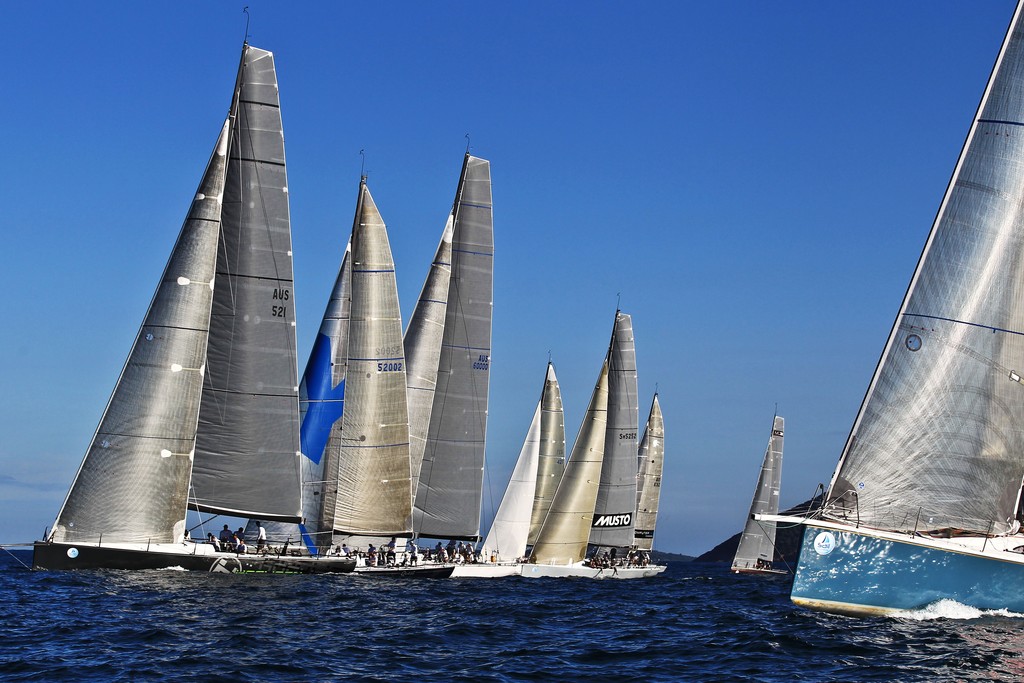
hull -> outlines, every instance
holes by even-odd
[[[424,565],[387,567],[377,566],[360,566],[355,568],[354,573],[360,576],[365,576],[375,578],[447,578],[451,576],[456,565],[432,564],[422,564]]]
[[[1024,555],[1011,549],[1024,543],[1022,538],[995,538],[933,539],[879,532],[824,523],[806,526],[791,595],[794,604],[812,609],[857,616],[883,615],[918,610],[940,600],[950,600],[983,610],[1007,610],[1024,613]]]
[[[354,571],[356,561],[346,558],[326,558],[265,555],[240,555],[216,552],[204,544],[172,545],[158,545],[147,547],[81,545],[77,544],[37,542],[33,547],[33,568],[47,570],[108,569],[137,570],[179,568],[187,570],[221,573],[275,573],[298,574],[345,573]]]
[[[763,575],[767,574],[772,575],[785,575],[790,573],[786,570],[774,569],[762,569],[748,568],[738,569],[734,568],[731,572],[738,574]]]
[[[452,574],[452,578],[497,578],[513,576],[520,576],[524,567],[521,563],[481,563],[477,564],[466,564],[456,565]]]
[[[579,578],[602,579],[631,579],[652,577],[665,571],[667,566],[661,565],[650,565],[646,567],[627,567],[593,568],[581,563],[570,565],[557,565],[529,564],[523,566],[522,576],[532,578]]]

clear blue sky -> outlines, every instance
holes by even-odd
[[[249,0],[251,42],[276,54],[286,139],[294,244],[300,364],[305,362],[348,236],[363,149],[372,193],[388,225],[398,269],[403,314],[408,320],[452,200],[468,132],[474,154],[492,161],[496,254],[493,349],[485,519],[497,503],[533,413],[550,351],[561,383],[570,442],[574,438],[608,341],[617,298],[634,319],[643,420],[657,384],[666,418],[666,466],[656,548],[698,554],[741,529],[776,406],[787,424],[782,503],[796,504],[828,481],[934,216],[1013,10],[1011,0],[853,3],[785,2],[273,3]],[[0,339],[0,542],[32,541],[51,523],[74,475],[151,297],[226,112],[244,31],[243,3],[3,3],[3,75],[0,266],[7,279]]]

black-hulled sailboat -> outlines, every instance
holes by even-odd
[[[774,568],[773,562],[775,553],[776,523],[772,521],[755,519],[753,515],[774,515],[778,514],[784,440],[784,418],[776,415],[773,419],[771,434],[762,461],[752,501],[731,567],[733,573],[770,573],[783,574],[788,572]]]
[[[139,569],[178,567],[192,570],[318,573],[352,571],[355,561],[343,558],[221,552],[211,544],[187,540],[186,510],[284,522],[301,522],[298,399],[289,202],[276,72],[272,53],[245,44],[228,116],[140,330],[72,486],[46,539],[35,544],[33,566],[44,569],[114,568]]]

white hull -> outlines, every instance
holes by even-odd
[[[524,565],[520,563],[478,563],[476,564],[462,564],[456,565],[452,575],[453,578],[496,578],[521,575]]]
[[[593,568],[582,562],[570,565],[556,565],[528,564],[523,566],[522,576],[533,578],[547,577],[560,578],[624,579],[646,578],[654,576],[665,571],[666,565],[650,565],[646,567],[627,567]]]

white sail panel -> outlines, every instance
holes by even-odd
[[[637,507],[634,536],[634,545],[640,550],[652,550],[660,497],[664,458],[664,421],[657,393],[655,394],[649,415],[639,448],[639,461]]]
[[[484,540],[484,555],[494,554],[498,560],[517,560],[525,555],[537,480],[537,469],[541,439],[541,424],[542,406],[538,403],[525,440],[509,482],[498,508],[490,529]]]
[[[552,501],[550,508],[532,551],[530,561],[539,564],[563,565],[576,563],[585,559],[604,455],[608,399],[608,364],[606,360],[603,366],[560,484]]]
[[[450,214],[444,229],[426,280],[404,336],[404,345],[407,363],[408,397],[410,428],[410,454],[414,498],[417,487],[433,403],[442,346],[451,273],[453,218]]]
[[[225,124],[137,337],[75,479],[55,522],[50,540],[61,542],[135,542],[174,543],[183,539],[187,497],[203,379],[225,176],[229,122]]]
[[[780,416],[774,416],[772,431],[763,459],[752,501],[732,564],[732,570],[759,569],[770,568],[775,554],[776,522],[755,520],[752,515],[774,515],[778,513],[784,438],[784,419]]]
[[[636,356],[630,315],[617,311],[608,353],[608,417],[601,482],[593,518],[590,543],[597,546],[629,548],[633,544],[635,510],[637,491],[637,460],[638,400]]]
[[[428,434],[416,492],[414,527],[419,536],[479,540],[491,346],[493,259],[494,254],[490,168],[489,162],[466,154],[453,213],[452,268],[442,346]]]
[[[329,485],[325,494],[325,518],[332,518],[334,532],[352,535],[388,536],[411,533],[412,496],[409,449],[409,424],[406,394],[407,381],[395,268],[385,225],[365,183],[365,177],[360,183],[358,204],[351,241],[351,305],[349,321],[348,364],[340,437],[336,449],[329,443],[328,462],[337,461],[337,485]],[[333,468],[326,474],[333,482]]]
[[[1024,370],[1024,199],[1024,35],[1015,25],[1009,32],[905,298],[827,493],[826,515],[881,529],[904,531],[956,530],[1003,534],[1013,529],[1024,466],[1024,388],[1019,380]]]
[[[233,120],[227,172],[207,366],[197,438],[191,503],[197,510],[260,518],[298,521],[301,515],[297,368],[290,224],[283,135],[273,54],[247,45],[243,52],[231,113]]]
[[[565,439],[564,414],[559,386],[553,365],[549,360],[541,401],[541,425],[536,484],[528,541],[528,545],[534,544],[548,511],[565,469]]]

